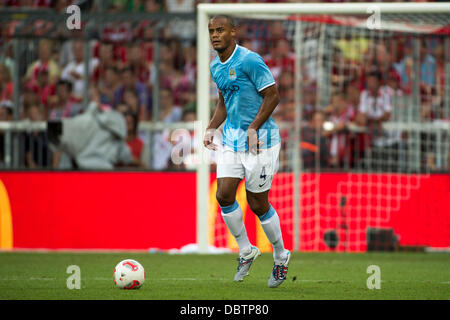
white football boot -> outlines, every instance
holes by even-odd
[[[238,259],[239,263],[237,269],[234,279],[235,282],[242,281],[243,281],[244,277],[248,275],[249,274],[249,270],[253,262],[257,257],[261,255],[261,254],[260,250],[255,246],[251,246],[251,251],[248,255],[239,257]]]
[[[286,277],[288,270],[288,266],[291,254],[288,250],[287,254],[287,258],[285,262],[280,264],[276,264],[274,263],[272,272],[268,281],[268,287],[271,288],[275,288],[279,286],[285,279],[286,281]]]

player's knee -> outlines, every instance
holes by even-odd
[[[234,195],[230,195],[224,192],[217,191],[216,194],[216,198],[218,202],[221,207],[228,206],[232,205],[235,201],[235,197]]]
[[[264,214],[269,210],[270,206],[269,204],[259,200],[250,198],[247,198],[249,206],[254,213],[259,216]]]

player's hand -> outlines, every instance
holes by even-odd
[[[262,146],[263,142],[258,140],[257,132],[255,129],[249,128],[247,131],[247,141],[249,149],[249,150],[252,154],[256,155],[261,151],[260,147]]]
[[[203,142],[205,147],[211,150],[217,150],[217,145],[213,143],[214,134],[216,129],[207,129],[205,133],[205,134]]]

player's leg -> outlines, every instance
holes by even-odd
[[[217,178],[217,190],[216,197],[221,209],[223,219],[229,230],[236,240],[240,251],[239,261],[234,281],[242,281],[248,274],[253,261],[260,255],[260,251],[256,246],[252,246],[248,238],[245,226],[243,220],[243,213],[236,199],[236,191],[241,180],[240,178],[234,178],[229,177],[225,178]]]
[[[247,159],[244,161],[247,199],[249,205],[252,210],[258,217],[265,233],[273,248],[274,263],[272,272],[268,283],[269,287],[278,287],[286,278],[290,256],[290,252],[284,248],[279,216],[276,211],[269,202],[269,193],[271,186],[273,177],[278,168],[278,157],[280,149],[280,144],[263,150],[257,155],[247,154]]]
[[[244,223],[243,222],[243,213],[236,199],[236,192],[241,180],[240,178],[228,177],[217,179],[217,189],[216,198],[220,206],[223,219],[229,230],[236,240],[239,247],[241,257],[247,255],[251,252],[251,244],[248,238]]]
[[[273,255],[275,264],[280,264],[286,261],[289,251],[285,249],[281,229],[279,216],[268,200],[269,190],[259,193],[254,193],[247,190],[247,200],[249,205],[252,210],[258,217],[262,227],[268,239],[273,247]]]
[[[242,281],[247,274],[253,262],[260,254],[259,249],[251,244],[248,238],[245,226],[243,220],[243,213],[236,199],[236,192],[240,182],[244,177],[244,168],[240,160],[239,154],[229,149],[225,148],[219,150],[217,161],[217,188],[216,197],[220,207],[223,219],[229,230],[236,240],[239,247],[240,253],[239,261],[236,274],[233,281]]]
[[[258,216],[262,227],[269,241],[271,242],[273,249],[274,264],[268,282],[268,286],[272,288],[276,288],[286,279],[290,257],[290,252],[284,248],[284,246],[279,217],[276,211],[269,202],[268,199],[269,190],[259,193],[254,193],[247,190],[247,198],[249,205],[254,213]]]

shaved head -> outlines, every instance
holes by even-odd
[[[231,16],[220,14],[221,15],[216,15],[211,18],[210,21],[211,23],[214,20],[224,19],[226,22],[232,29],[235,28],[235,24],[234,20]]]

